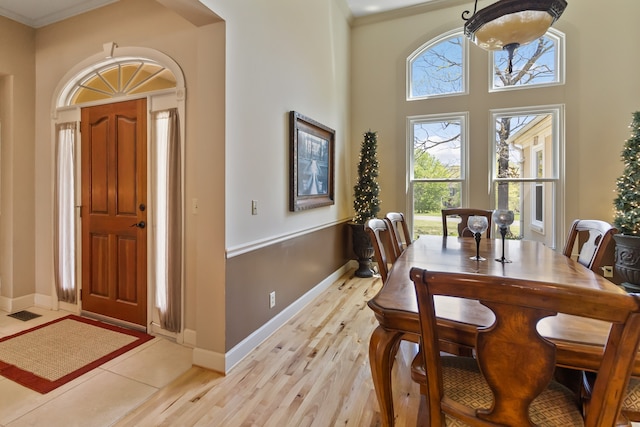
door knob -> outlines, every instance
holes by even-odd
[[[132,224],[131,227],[145,228],[146,224],[144,221],[140,221],[140,222]]]

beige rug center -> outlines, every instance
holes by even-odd
[[[0,343],[0,360],[18,367],[50,381],[54,381],[126,345],[136,341],[136,337],[69,319],[65,319]]]

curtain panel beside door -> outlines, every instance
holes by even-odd
[[[181,328],[182,283],[182,189],[181,150],[178,113],[176,108],[154,113],[153,121],[154,125],[151,159],[152,178],[151,193],[151,214],[152,218],[151,245],[153,253],[150,271],[155,284],[155,306],[159,313],[160,324],[163,329],[172,332],[179,332]]]
[[[75,274],[75,237],[76,233],[75,226],[75,158],[76,130],[77,126],[75,122],[56,124],[55,171],[54,218],[54,261],[55,287],[59,301],[75,304],[77,297]]]

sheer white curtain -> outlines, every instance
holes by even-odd
[[[153,226],[151,232],[152,263],[151,276],[155,283],[156,295],[155,304],[159,314],[161,327],[168,331],[179,332],[181,327],[181,313],[182,297],[181,292],[182,270],[182,212],[181,147],[179,137],[179,125],[177,108],[154,113],[154,135],[151,159],[152,186],[151,190]]]
[[[54,256],[55,284],[58,300],[70,303],[76,303],[76,283],[75,270],[76,266],[75,247],[75,189],[75,164],[76,122],[57,124],[56,129],[56,148],[55,152],[56,160],[55,172],[54,245]]]

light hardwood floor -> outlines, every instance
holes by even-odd
[[[381,286],[380,278],[367,279],[355,278],[351,270],[255,350],[226,376],[195,366],[155,394],[143,404],[120,420],[116,426],[287,426],[377,426],[381,424],[379,410],[372,382],[368,357],[369,338],[377,323],[366,302],[374,296]],[[416,421],[419,393],[418,387],[410,380],[409,365],[417,350],[415,344],[402,343],[396,361],[393,378],[396,426],[414,426]]]

